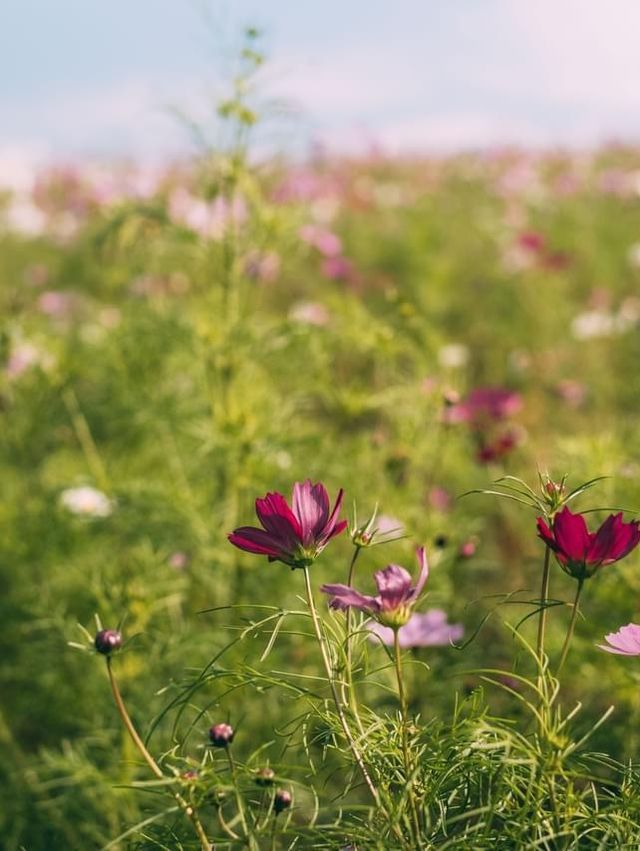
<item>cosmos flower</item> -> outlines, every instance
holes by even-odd
[[[413,613],[405,625],[399,627],[398,636],[400,648],[409,648],[433,646],[446,646],[461,639],[464,633],[464,628],[462,624],[448,624],[446,613],[440,609],[431,609],[424,613]],[[394,645],[394,630],[375,621],[367,627],[372,634],[370,638],[375,641],[379,638],[385,645]]]
[[[397,629],[407,623],[411,616],[413,607],[424,587],[428,574],[428,564],[424,548],[418,548],[417,557],[420,570],[417,584],[412,587],[412,577],[402,566],[391,564],[384,569],[375,573],[375,577],[378,593],[376,597],[363,594],[349,586],[341,584],[326,584],[321,587],[321,591],[331,596],[330,606],[335,609],[356,608],[370,615],[385,626]]]
[[[600,649],[613,654],[632,656],[640,656],[640,625],[631,623],[623,626],[616,632],[605,635],[605,640],[608,645],[597,645]]]
[[[446,419],[450,424],[465,422],[473,426],[479,426],[488,421],[501,421],[509,418],[520,411],[522,407],[522,398],[519,393],[500,387],[478,387],[471,391],[465,399],[447,408]]]
[[[112,500],[102,492],[97,489],[90,486],[82,486],[64,490],[60,497],[61,504],[73,514],[91,517],[107,517],[112,513],[114,505]]]
[[[270,561],[278,560],[293,567],[307,567],[311,565],[330,540],[346,528],[347,522],[338,520],[343,498],[343,489],[339,491],[332,511],[328,494],[324,486],[319,483],[314,485],[309,479],[302,483],[294,483],[291,508],[280,492],[268,493],[264,498],[256,500],[256,513],[264,529],[252,527],[240,527],[228,536],[230,542],[240,549],[256,554],[267,555]]]
[[[583,514],[573,514],[566,505],[555,517],[551,529],[542,517],[537,518],[538,536],[553,550],[560,565],[571,576],[582,579],[592,576],[599,568],[618,561],[630,553],[640,542],[639,521],[623,522],[621,513],[609,516],[595,532],[589,532]]]

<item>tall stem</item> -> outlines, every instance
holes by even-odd
[[[233,758],[229,745],[225,748],[227,756],[230,770],[230,774],[233,786],[241,824],[245,835],[249,843],[249,846],[252,850],[257,848],[253,832],[249,827],[245,812],[244,804],[237,780],[237,775]]]
[[[547,610],[547,604],[549,593],[550,567],[550,548],[546,546],[544,559],[540,597],[540,609],[538,622],[537,645],[537,653],[539,669],[538,682],[538,686],[540,689],[544,666],[545,632],[546,630]]]
[[[403,758],[407,788],[407,792],[411,814],[415,841],[421,848],[420,835],[420,826],[413,788],[412,769],[409,746],[408,729],[408,707],[402,668],[402,663],[399,639],[399,629],[394,629],[394,657],[400,707],[401,711],[402,739]]]
[[[376,805],[380,806],[380,797],[378,791],[371,778],[349,727],[334,679],[331,663],[320,621],[315,605],[308,568],[303,568],[307,599],[315,633],[319,646],[327,678],[331,691],[337,714],[345,736],[357,765]]]
[[[107,670],[115,703],[122,721],[136,747],[157,779],[166,779],[164,773],[146,747],[133,724],[124,703],[112,669],[111,658],[107,657]],[[213,851],[214,846],[208,839],[194,807],[190,804],[177,792],[172,792],[174,798],[190,820],[201,844],[202,851]]]
[[[572,613],[568,629],[566,635],[557,669],[556,676],[560,673],[564,665],[574,631],[578,610],[578,605],[584,582],[584,576],[578,580],[576,592],[574,600]]]
[[[352,666],[353,659],[351,635],[353,624],[353,615],[351,607],[348,607],[346,613],[345,634],[345,655],[346,659],[345,678],[345,683],[343,687],[343,704],[348,705],[359,729],[360,733],[363,733],[363,728],[359,713],[357,699],[353,685]],[[350,562],[347,581],[348,586],[352,587],[355,565],[362,547],[356,546]]]

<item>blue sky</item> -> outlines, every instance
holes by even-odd
[[[155,159],[190,147],[189,135],[169,111],[174,105],[199,118],[205,115],[229,65],[243,23],[260,25],[270,62],[264,74],[264,92],[287,103],[289,117],[270,121],[266,138],[272,146],[304,148],[313,138],[339,149],[358,150],[376,141],[388,150],[438,150],[506,143],[586,146],[613,138],[640,139],[640,49],[640,2],[633,0],[297,0],[110,0],[109,4],[87,0],[2,0],[0,19],[0,151],[61,157],[125,154]]]

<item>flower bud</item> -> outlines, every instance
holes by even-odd
[[[461,558],[471,558],[475,554],[476,550],[476,541],[473,539],[469,539],[462,543],[459,548],[458,553]]]
[[[106,629],[98,632],[95,637],[94,642],[95,649],[100,653],[104,655],[109,655],[112,651],[117,650],[122,646],[122,635],[116,630],[110,629]]]
[[[289,808],[292,803],[292,795],[288,790],[282,789],[278,789],[275,794],[274,798],[273,807],[275,813],[278,814]]]
[[[228,723],[219,723],[210,727],[209,734],[210,742],[215,747],[223,748],[228,746],[233,741],[234,735],[234,729]]]
[[[256,772],[255,781],[256,785],[263,787],[268,787],[272,785],[275,777],[275,771],[269,767],[262,767]]]

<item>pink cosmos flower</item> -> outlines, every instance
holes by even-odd
[[[519,393],[500,387],[480,387],[471,391],[465,399],[458,403],[450,406],[446,412],[446,421],[451,424],[465,422],[469,423],[473,426],[482,424],[487,421],[501,421],[509,418],[519,412],[522,407],[522,398]]]
[[[335,609],[356,608],[369,614],[385,626],[397,629],[407,623],[411,616],[413,607],[423,588],[428,575],[428,564],[424,548],[418,548],[417,555],[420,570],[417,584],[412,587],[412,576],[402,567],[392,563],[384,569],[375,573],[375,580],[379,594],[375,597],[363,594],[349,586],[341,584],[324,584],[320,590],[331,596],[330,606]]]
[[[640,530],[638,521],[634,520],[626,524],[622,519],[622,513],[611,515],[605,520],[596,532],[589,532],[583,515],[572,513],[566,505],[555,517],[551,529],[541,516],[537,521],[538,535],[555,553],[558,561],[565,572],[578,579],[583,579],[591,576],[600,568],[624,558],[640,543]]]
[[[462,624],[448,624],[446,613],[440,609],[431,609],[424,613],[413,613],[407,623],[399,628],[398,635],[399,643],[401,648],[409,648],[433,646],[446,646],[461,639],[464,633],[464,628]],[[381,639],[385,645],[394,645],[394,630],[375,622],[367,627],[371,633],[371,640]]]
[[[342,244],[340,238],[332,232],[318,225],[312,224],[308,224],[300,228],[299,235],[302,240],[313,247],[326,258],[335,258],[340,256],[342,252]]]
[[[256,500],[256,513],[264,529],[252,527],[240,527],[227,536],[229,541],[238,548],[248,552],[268,556],[269,561],[281,561],[293,568],[310,566],[330,540],[346,528],[348,521],[338,519],[343,499],[343,489],[339,491],[332,511],[327,491],[321,483],[314,485],[308,478],[304,483],[295,482],[293,489],[292,507],[279,492],[267,493],[264,498]]]
[[[321,268],[322,274],[327,278],[331,280],[337,280],[350,281],[354,279],[354,269],[353,264],[349,260],[342,256],[337,256],[333,257],[327,257],[323,260]]]
[[[597,645],[600,649],[613,654],[632,656],[640,656],[640,625],[631,623],[621,627],[618,632],[605,635],[605,640],[609,646],[605,645]]]

